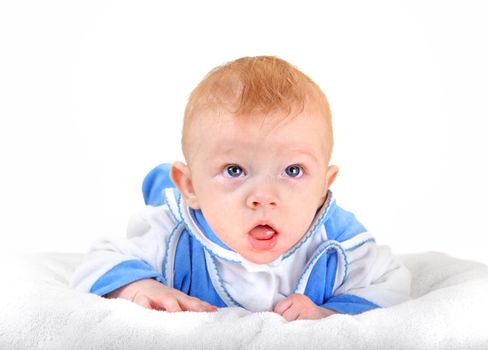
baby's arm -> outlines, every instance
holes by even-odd
[[[275,306],[273,311],[279,314],[284,317],[287,321],[291,321],[303,319],[309,319],[314,320],[321,319],[327,317],[336,313],[336,312],[328,309],[324,307],[318,306],[311,300],[306,296],[302,294],[293,294],[278,302]]]
[[[409,270],[394,257],[388,247],[377,245],[364,227],[360,224],[352,213],[348,212],[337,206],[335,210],[325,224],[327,234],[330,241],[342,246],[345,257],[341,258],[336,254],[331,255],[327,263],[327,272],[337,271],[337,273],[329,286],[332,290],[332,294],[328,296],[321,306],[339,313],[352,314],[357,314],[380,307],[386,307],[394,305],[409,299],[411,278]],[[345,265],[342,269],[338,269],[341,259]]]
[[[409,299],[410,287],[410,275],[408,270],[392,256],[390,251],[387,247],[379,246],[372,242],[363,245],[350,250],[348,256],[349,261],[347,278],[340,286],[335,288],[332,296],[325,300],[323,304],[317,305],[305,295],[293,294],[282,300],[276,304],[274,311],[289,321],[299,319],[316,319],[323,318],[335,313],[357,314],[377,308],[390,306]]]
[[[217,308],[197,298],[189,296],[184,293],[173,288],[168,287],[152,279],[145,279],[133,282],[106,295],[109,298],[122,298],[133,302],[148,309],[163,310],[170,312],[188,311],[201,312],[212,312],[217,310]]]
[[[334,289],[333,295],[323,306],[332,309],[341,313],[356,314],[376,308],[381,307],[388,307],[408,300],[410,296],[410,290],[411,276],[409,270],[397,259],[391,254],[391,250],[385,246],[378,246],[374,242],[370,242],[348,251],[348,262],[347,276],[344,282]]]
[[[199,311],[213,311],[215,308],[200,300],[189,296],[179,291],[164,285],[163,262],[166,251],[166,243],[174,225],[166,210],[162,207],[148,207],[139,215],[134,217],[129,224],[128,239],[114,241],[104,240],[94,243],[90,252],[86,257],[84,262],[77,269],[71,279],[71,286],[81,291],[88,292],[111,298],[123,298],[150,309],[165,310],[172,312],[184,310]]]

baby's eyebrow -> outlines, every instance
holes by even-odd
[[[285,153],[297,153],[301,155],[304,155],[310,158],[314,161],[318,161],[318,159],[316,155],[312,151],[307,148],[301,147],[293,147],[285,151],[282,152]]]
[[[284,143],[277,145],[278,150],[278,155],[286,157],[286,156],[290,155],[294,156],[298,155],[302,155],[307,157],[316,162],[318,161],[318,155],[314,152],[314,148],[307,144],[297,143],[299,144],[290,144]],[[247,148],[245,143],[241,143],[237,145],[230,140],[227,140],[230,142],[223,142],[218,144],[212,152],[210,152],[212,160],[218,157],[224,157],[229,155],[233,156],[242,155],[246,153]]]
[[[214,162],[217,161],[221,161],[230,157],[233,158],[237,157],[242,154],[243,148],[245,151],[245,147],[240,146],[240,147],[235,146],[231,145],[219,145],[209,153],[208,152],[207,159],[205,160]]]
[[[229,145],[225,146],[219,145],[212,153],[223,156],[230,154],[234,154],[238,151],[242,151],[243,148],[242,145],[238,147],[237,146]]]

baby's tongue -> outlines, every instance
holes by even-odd
[[[253,238],[257,240],[265,240],[269,239],[276,233],[271,227],[266,225],[261,227],[261,225],[253,228],[249,233],[249,235]]]
[[[278,236],[277,232],[273,230],[270,226],[264,225],[266,226],[257,226],[250,230],[248,235],[250,244],[254,249],[262,251],[270,250],[277,244]]]

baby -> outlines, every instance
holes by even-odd
[[[331,115],[326,97],[313,81],[293,66],[278,57],[243,57],[212,70],[192,92],[185,111],[182,144],[186,164],[179,162],[155,168],[145,179],[144,190],[147,207],[129,223],[128,240],[96,242],[86,260],[75,272],[71,283],[75,288],[110,298],[128,299],[147,308],[170,311],[214,311],[221,307],[236,306],[252,311],[275,311],[287,320],[323,318],[335,313],[354,314],[399,303],[408,299],[410,287],[410,275],[407,269],[393,258],[388,248],[376,245],[374,239],[351,213],[339,207],[330,189],[339,169],[329,164],[333,142]]]

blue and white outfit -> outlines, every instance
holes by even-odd
[[[316,304],[341,313],[356,314],[377,308],[390,306],[408,300],[410,291],[410,272],[392,256],[389,248],[376,245],[374,239],[356,219],[354,215],[340,208],[329,191],[327,201],[318,212],[309,230],[300,241],[287,252],[269,264],[256,264],[248,261],[225,245],[209,227],[200,211],[190,208],[173,186],[168,176],[169,164],[156,167],[146,178],[142,187],[147,207],[129,222],[128,239],[119,241],[100,241],[94,244],[84,263],[76,270],[71,282],[75,288],[102,296],[132,282],[142,279],[153,278],[168,286],[205,301],[218,307],[237,306],[252,311],[271,311],[278,301],[294,293],[304,294]]]

